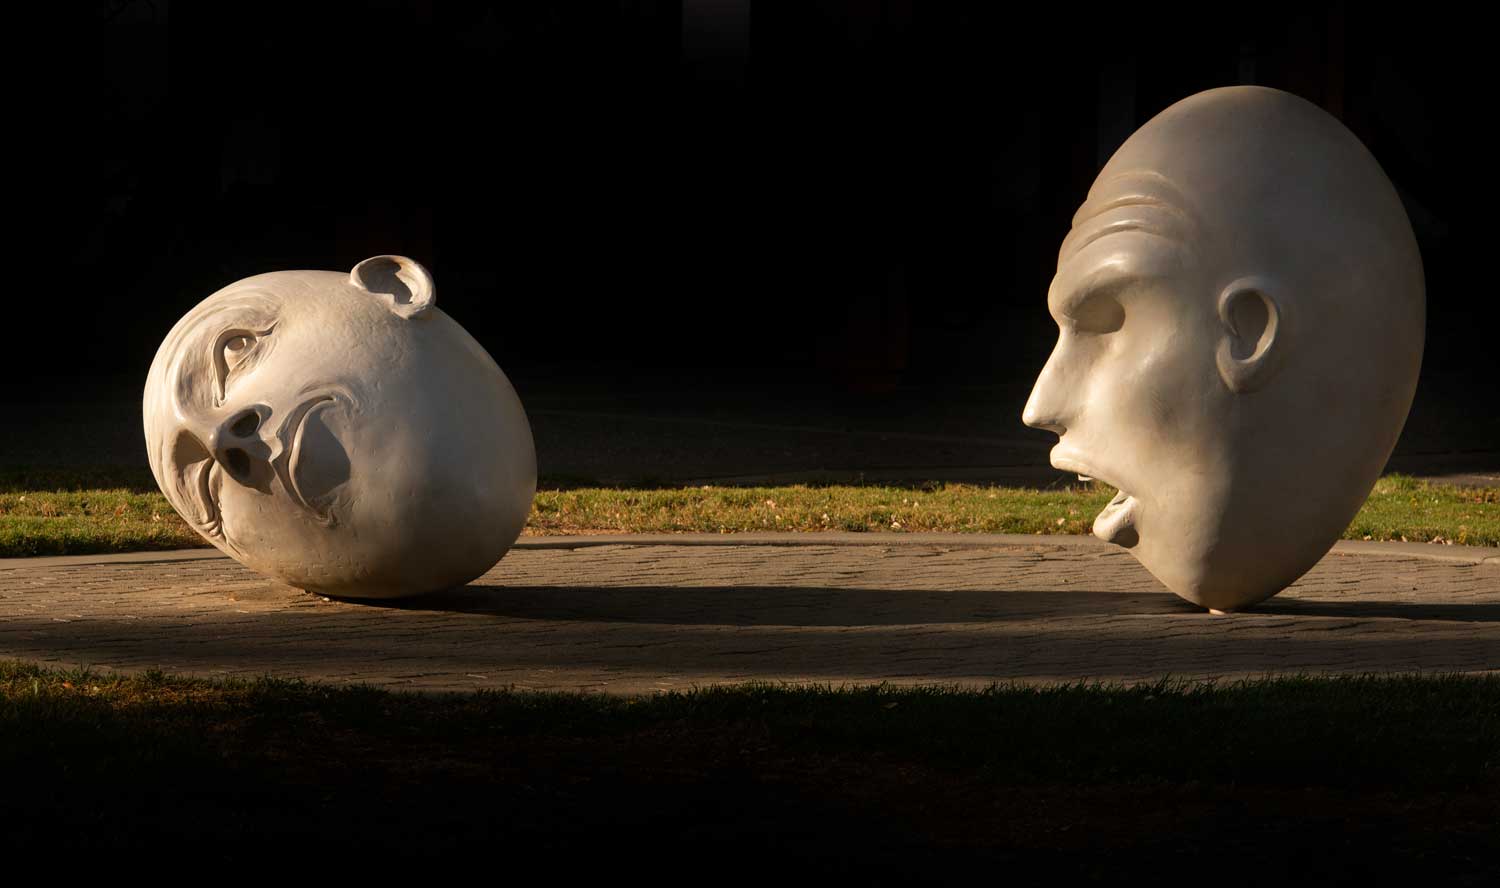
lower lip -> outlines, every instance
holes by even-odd
[[[1093,532],[1095,536],[1105,541],[1127,548],[1133,547],[1140,539],[1136,524],[1139,508],[1138,500],[1121,490],[1096,518],[1093,525]]]
[[[1135,546],[1140,540],[1137,525],[1140,509],[1140,502],[1120,488],[1115,497],[1095,519],[1092,530],[1095,536],[1105,541],[1127,548]],[[1060,443],[1052,450],[1051,459],[1054,468],[1075,473],[1081,481],[1086,483],[1095,482],[1110,484],[1109,479],[1101,477],[1092,471],[1092,464],[1074,458],[1073,451]]]

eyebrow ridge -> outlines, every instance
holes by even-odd
[[[1138,278],[1137,274],[1130,273],[1106,275],[1102,280],[1090,280],[1079,286],[1069,288],[1066,295],[1056,300],[1055,304],[1049,298],[1049,306],[1059,314],[1071,317],[1091,300]]]

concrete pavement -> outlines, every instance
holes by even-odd
[[[1211,617],[1167,592],[1127,554],[1090,538],[904,534],[528,537],[485,576],[465,587],[404,603],[375,605],[323,599],[262,577],[211,550],[0,561],[0,657],[132,672],[154,667],[173,673],[212,676],[272,675],[438,692],[506,687],[632,693],[747,680],[832,683],[1040,683],[1083,680],[1138,682],[1169,675],[1197,679],[1297,673],[1500,672],[1500,550],[1413,544],[1342,543],[1299,583],[1249,613]]]

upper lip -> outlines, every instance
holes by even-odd
[[[1113,473],[1107,469],[1101,470],[1072,450],[1063,450],[1060,444],[1053,450],[1050,460],[1053,467],[1060,470],[1089,477],[1094,480],[1123,490],[1123,486],[1115,481]]]

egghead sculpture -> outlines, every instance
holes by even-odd
[[[404,256],[378,256],[359,263],[351,273],[292,271],[250,276],[211,295],[175,324],[158,351],[146,382],[143,411],[148,456],[156,480],[171,504],[206,540],[247,566],[309,591],[350,598],[388,598],[424,593],[468,582],[494,565],[517,539],[529,512],[537,478],[532,438],[525,412],[510,383],[481,345],[435,305],[435,287],[425,268]]]
[[[1170,590],[1190,601],[1221,612],[1243,608],[1274,595],[1308,570],[1326,553],[1359,509],[1394,447],[1414,395],[1424,342],[1425,296],[1419,252],[1401,201],[1373,157],[1339,121],[1301,98],[1263,87],[1233,87],[1196,94],[1165,110],[1132,135],[1101,170],[1063,243],[1047,302],[1061,332],[1023,413],[1025,424],[1058,433],[1052,466],[1104,481],[1121,491],[1093,523],[1095,535],[1127,548]]]

